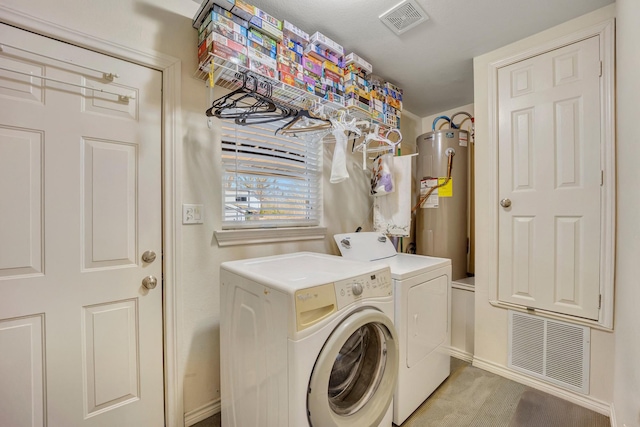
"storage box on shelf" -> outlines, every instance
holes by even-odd
[[[376,86],[376,93],[372,95],[367,76],[373,70],[370,63],[353,53],[345,57],[343,47],[320,32],[310,35],[288,21],[281,21],[264,11],[242,0],[203,0],[192,24],[199,32],[198,58],[199,62],[197,77],[208,79],[211,64],[215,72],[214,81],[218,85],[233,89],[240,87],[242,73],[260,74],[273,90],[274,100],[284,105],[300,109],[308,105],[310,99],[321,103],[332,109],[348,109],[353,117],[393,126],[398,123],[402,106],[402,91],[393,85],[387,86],[382,82]]]
[[[307,108],[311,102],[316,102],[322,104],[327,112],[341,110],[345,108],[344,102],[336,102],[331,99],[336,99],[334,95],[327,99],[321,98],[310,92],[287,84],[279,80],[270,78],[263,76],[258,76],[260,80],[269,83],[272,89],[271,97],[277,102],[283,105],[294,108],[301,109]],[[195,75],[198,79],[208,80],[211,67],[213,68],[213,79],[216,86],[222,87],[233,91],[242,85],[242,74],[250,71],[247,67],[231,62],[210,53],[208,62],[201,64]],[[348,109],[350,115],[359,120],[371,121],[371,117],[368,112],[360,109]],[[383,124],[381,120],[378,124]]]

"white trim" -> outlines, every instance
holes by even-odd
[[[221,412],[221,402],[220,397],[195,409],[191,411],[185,413],[184,418],[184,423],[185,427],[189,427],[197,423],[217,414]]]
[[[474,360],[474,356],[473,354],[456,348],[450,347],[449,349],[450,353],[450,357],[451,356],[464,361],[472,364]]]
[[[614,403],[611,403],[610,411],[610,415],[609,415],[611,427],[617,427],[617,421],[616,416]]]
[[[254,244],[295,241],[312,240],[320,240],[326,237],[327,227],[292,227],[290,228],[249,229],[223,230],[215,231],[215,236],[219,247]]]
[[[600,84],[601,104],[601,160],[604,173],[604,182],[601,193],[601,219],[600,292],[602,296],[602,304],[597,325],[608,330],[613,329],[615,254],[615,208],[616,202],[615,187],[616,183],[615,172],[615,68],[614,19],[609,19],[600,23],[516,54],[491,62],[488,67],[488,149],[491,154],[491,163],[490,168],[493,172],[490,183],[492,195],[490,213],[492,219],[488,235],[494,236],[490,244],[490,253],[494,254],[493,261],[488,267],[489,298],[493,306],[500,307],[505,303],[498,303],[499,296],[498,281],[498,202],[499,198],[498,175],[498,115],[498,69],[509,65],[594,36],[600,36],[600,49],[603,66],[603,76]]]
[[[179,224],[180,216],[177,200],[180,200],[180,188],[176,181],[180,173],[182,158],[181,146],[178,142],[180,134],[180,107],[181,65],[180,60],[155,51],[140,51],[64,27],[49,21],[25,14],[0,4],[0,21],[45,36],[50,37],[101,53],[161,71],[163,75],[163,130],[163,264],[164,336],[165,426],[170,427],[183,426],[182,370],[180,364],[181,296],[177,285],[180,281],[180,272],[179,268],[181,229]]]
[[[506,367],[484,359],[474,357],[473,366],[536,389],[568,401],[606,416],[610,416],[611,412],[611,404],[591,397],[587,395],[576,393],[536,379],[510,369]]]

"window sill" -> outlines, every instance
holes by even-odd
[[[327,232],[326,227],[293,227],[289,228],[248,229],[224,230],[214,231],[219,247],[235,246],[253,244],[272,243],[296,241],[325,239]]]

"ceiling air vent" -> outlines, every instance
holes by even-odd
[[[400,35],[417,25],[429,19],[428,15],[424,11],[415,0],[405,0],[379,16],[379,19],[395,33]]]

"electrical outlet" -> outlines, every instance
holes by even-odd
[[[183,204],[183,213],[182,224],[203,224],[203,204]]]

